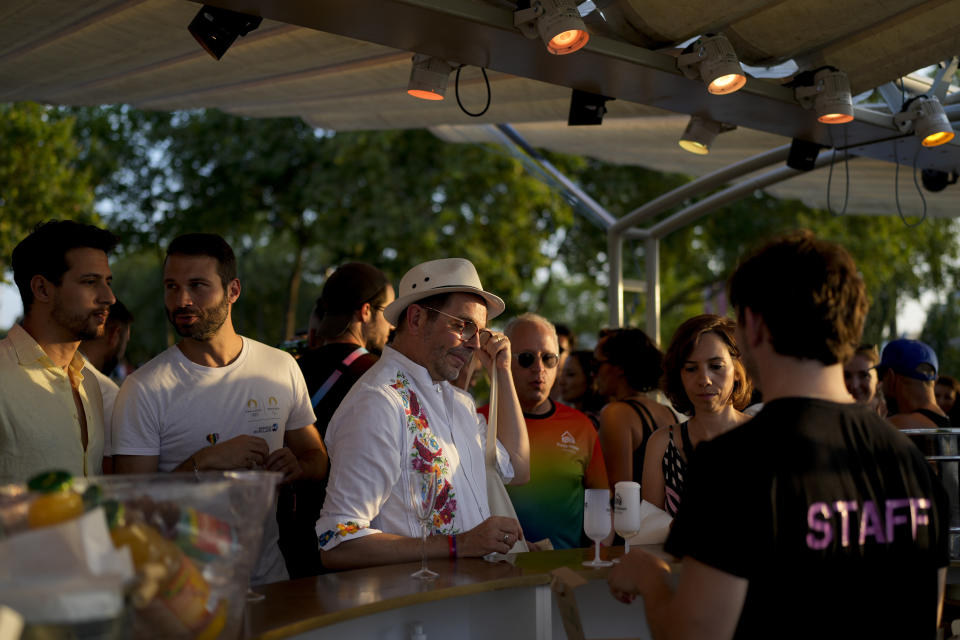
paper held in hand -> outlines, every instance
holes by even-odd
[[[640,506],[640,530],[628,540],[631,545],[652,544],[662,544],[669,534],[672,517],[665,511],[642,499]]]

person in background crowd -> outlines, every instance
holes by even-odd
[[[385,274],[373,265],[356,262],[341,265],[326,281],[313,313],[318,318],[313,336],[323,345],[308,351],[297,361],[303,373],[316,417],[315,425],[321,437],[325,436],[330,419],[350,389],[362,375],[376,363],[393,326],[383,316],[384,309],[395,299],[394,291]],[[315,529],[326,492],[326,478],[317,480],[303,478],[282,488],[278,500],[279,542],[291,579],[320,574],[323,570]]]
[[[678,425],[656,431],[650,438],[644,463],[642,498],[675,517],[679,511],[685,474],[695,447],[745,423],[751,417],[741,413],[751,398],[752,385],[745,371],[734,336],[735,324],[731,319],[705,313],[685,321],[676,331],[664,358],[663,390],[675,409],[692,417]]]
[[[885,345],[878,369],[884,394],[894,401],[898,411],[887,419],[900,429],[926,428],[951,428],[950,420],[936,402],[934,388],[937,377],[938,362],[935,352],[926,344],[918,340],[896,339]],[[932,441],[921,436],[915,436],[918,445],[932,455],[934,448],[930,446]]]
[[[511,350],[507,337],[485,329],[486,323],[504,310],[503,300],[483,289],[474,265],[466,259],[453,258],[429,261],[413,268],[401,279],[398,298],[384,310],[385,319],[398,328],[378,362],[354,385],[333,416],[326,434],[332,465],[325,503],[316,526],[324,566],[337,570],[416,560],[421,554],[420,528],[411,504],[411,487],[419,474],[436,474],[437,490],[425,553],[431,557],[479,557],[492,552],[506,553],[523,533],[516,519],[489,515],[484,454],[485,426],[470,395],[451,384],[475,353],[487,369],[497,368],[498,415],[497,468],[505,483],[523,483],[529,480],[529,443],[521,409],[510,375]]]
[[[39,225],[12,251],[11,264],[24,309],[23,322],[12,327],[0,345],[0,483],[21,483],[38,473],[61,468],[76,476],[101,474],[104,442],[104,413],[99,385],[77,350],[82,340],[95,338],[103,333],[111,305],[116,301],[111,288],[112,274],[107,260],[118,239],[109,231],[68,220],[53,220]]]
[[[941,409],[951,420],[954,424],[960,424],[960,420],[957,420],[957,414],[960,413],[960,406],[956,402],[958,394],[960,391],[960,383],[955,378],[944,375],[940,375],[937,380],[934,389],[936,402]]]
[[[879,377],[876,369],[880,359],[876,346],[871,344],[861,344],[844,364],[844,381],[848,390],[857,402],[868,406],[877,412],[881,417],[886,417],[887,409],[883,394],[879,389]]]
[[[562,371],[568,356],[576,347],[577,341],[576,336],[568,326],[560,323],[554,325],[556,329],[558,344],[559,362],[558,371]],[[550,396],[553,401],[561,401],[561,396],[558,376],[550,392]]]
[[[668,638],[933,638],[938,625],[947,567],[948,506],[945,493],[920,452],[886,421],[851,399],[843,381],[842,366],[860,340],[868,305],[864,284],[850,255],[840,246],[818,239],[809,232],[799,232],[774,240],[742,261],[731,278],[728,297],[737,314],[737,341],[751,379],[763,390],[764,409],[747,423],[700,445],[686,479],[682,506],[664,548],[683,562],[678,581],[672,580],[669,564],[642,549],[631,550],[610,573],[609,584],[614,597],[626,602],[641,594],[654,639]]]
[[[514,350],[511,369],[512,377],[524,416],[530,444],[530,482],[521,486],[507,488],[527,540],[533,544],[548,538],[553,549],[584,547],[583,524],[584,488],[609,489],[606,471],[595,427],[585,415],[573,408],[555,402],[549,397],[557,372],[559,359],[556,333],[552,324],[543,316],[527,313],[512,319],[503,330]],[[489,413],[489,405],[478,409],[486,418]]]
[[[114,404],[119,390],[118,384],[109,376],[123,357],[130,338],[133,316],[121,301],[117,300],[110,308],[108,317],[102,335],[82,342],[79,349],[88,366],[98,382],[102,395],[105,427],[104,434],[103,469],[104,473],[112,473],[113,469],[111,445],[111,431],[110,427]]]
[[[570,353],[558,376],[558,384],[561,402],[582,412],[599,428],[599,415],[605,403],[605,399],[597,394],[594,388],[593,375],[593,353],[588,350],[575,350]]]
[[[934,391],[939,366],[936,354],[931,347],[918,340],[899,339],[890,342],[884,348],[878,369],[881,378],[883,391],[891,400],[891,404],[898,408],[898,412],[887,419],[899,429],[949,429],[955,425],[936,402]],[[952,526],[960,526],[960,470],[956,461],[943,460],[931,463],[941,479],[950,499]],[[937,435],[909,435],[911,439],[926,456],[957,456],[960,452],[956,435],[941,434]],[[960,540],[955,539],[951,544],[956,545]]]
[[[601,331],[599,341],[595,349],[595,385],[600,394],[611,399],[601,412],[599,433],[610,486],[624,480],[642,482],[643,463],[649,437],[659,428],[676,422],[676,417],[671,409],[648,397],[647,392],[657,389],[662,372],[662,353],[642,330],[630,328]]]
[[[183,339],[132,373],[123,383],[114,408],[113,423],[114,466],[117,473],[196,472],[207,470],[264,469],[281,473],[285,483],[303,476],[320,479],[326,475],[329,459],[313,423],[315,419],[303,377],[292,355],[237,334],[232,323],[232,308],[242,292],[233,249],[217,234],[196,233],[179,236],[170,243],[163,267],[164,302],[169,320]],[[279,546],[276,504],[266,519],[259,560],[250,579],[253,585],[288,579]]]

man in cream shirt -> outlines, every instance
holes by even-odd
[[[96,227],[67,220],[43,223],[13,249],[12,266],[24,309],[23,323],[12,326],[6,338],[0,341],[0,473],[0,483],[27,481],[34,474],[60,468],[78,476],[100,474],[104,439],[104,416],[99,386],[78,352],[80,341],[100,336],[115,298],[110,287],[112,277],[107,256],[117,243],[114,235]]]

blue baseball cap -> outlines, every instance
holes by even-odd
[[[931,381],[937,379],[938,363],[937,356],[931,347],[921,341],[905,339],[898,339],[890,342],[884,347],[878,370],[881,375],[888,368],[900,375],[923,381]],[[932,372],[927,368],[932,366]],[[922,368],[921,365],[928,365]]]

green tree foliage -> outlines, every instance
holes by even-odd
[[[381,266],[395,281],[416,261],[461,254],[475,262],[489,288],[499,291],[516,310],[537,269],[550,264],[541,241],[573,221],[572,211],[548,187],[525,172],[520,162],[492,147],[443,144],[425,131],[334,133],[314,130],[298,119],[245,119],[213,111],[148,114],[114,107],[69,114],[81,121],[87,157],[107,179],[98,186],[98,196],[111,199],[110,224],[124,235],[130,246],[155,251],[179,233],[203,230],[224,234],[237,251],[246,286],[236,320],[258,338],[274,343],[303,325],[327,271],[348,260],[364,260]],[[119,164],[109,158],[112,152],[125,160]]]
[[[660,249],[662,342],[666,343],[683,320],[712,307],[705,301],[717,297],[721,310],[726,281],[741,257],[769,237],[800,228],[811,229],[820,236],[843,245],[852,253],[864,278],[872,304],[864,334],[865,340],[877,342],[897,336],[896,315],[900,304],[926,291],[951,289],[960,279],[958,267],[960,226],[954,219],[930,219],[912,227],[896,216],[835,215],[827,211],[810,208],[797,201],[780,200],[759,192],[710,214],[662,239]],[[578,169],[577,178],[594,197],[618,217],[689,180],[683,176],[667,175],[635,167],[613,167],[590,159]],[[573,228],[566,244],[574,249],[564,257],[571,272],[592,274],[598,284],[605,282],[605,237],[589,237],[589,228]],[[642,278],[645,271],[643,242],[626,242],[624,249],[624,277]],[[645,297],[628,295],[625,306],[629,324],[644,326]],[[598,297],[603,301],[605,322],[605,291]]]
[[[165,245],[178,233],[201,230],[223,233],[237,250],[244,289],[234,314],[236,324],[245,334],[274,344],[304,324],[326,275],[344,261],[363,260],[379,265],[396,282],[409,267],[423,260],[458,255],[474,260],[486,286],[506,298],[508,314],[535,309],[589,337],[606,323],[606,235],[498,146],[445,144],[425,131],[333,132],[315,130],[298,119],[249,120],[214,111],[147,113],[122,106],[56,110],[81,141],[78,157],[95,181],[98,206],[114,231],[122,234],[125,257],[115,262],[117,290],[138,316],[131,349],[148,357],[173,340],[163,316],[159,271]],[[741,256],[763,238],[795,228],[809,228],[848,247],[858,261],[873,301],[866,337],[874,342],[896,334],[896,306],[926,291],[942,291],[956,285],[957,226],[954,220],[930,220],[910,229],[897,217],[838,216],[756,193],[667,236],[661,243],[662,336],[665,343],[681,320],[705,310],[705,300],[721,299],[726,279]],[[549,154],[549,159],[617,217],[688,181],[689,177],[603,163],[587,158]],[[643,243],[627,243],[624,256],[626,277],[643,278]],[[630,323],[643,326],[644,297],[632,296],[626,301]]]
[[[9,268],[12,249],[37,223],[53,218],[70,218],[87,222],[96,220],[93,210],[93,192],[89,170],[76,163],[81,150],[74,137],[73,120],[53,117],[48,109],[34,103],[0,104],[0,279]]]
[[[937,354],[940,367],[940,373],[960,379],[960,293],[952,291],[946,297],[944,302],[935,303],[929,310],[920,339],[930,345]]]

